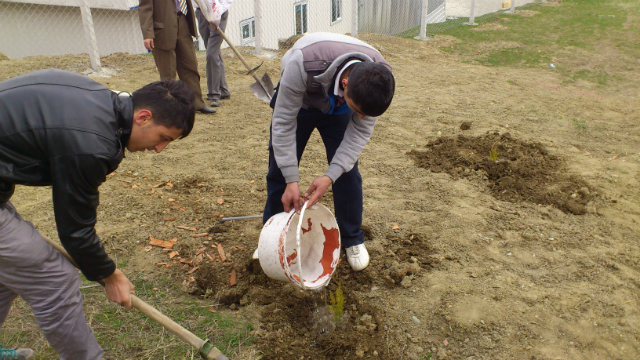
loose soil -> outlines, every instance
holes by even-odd
[[[175,282],[186,294],[220,306],[218,311],[237,313],[253,324],[255,341],[228,354],[234,359],[587,359],[598,358],[631,359],[640,357],[640,254],[637,238],[640,229],[638,76],[627,58],[606,47],[608,67],[622,71],[615,85],[606,87],[586,82],[569,82],[551,70],[484,67],[465,63],[439,49],[457,41],[450,37],[435,37],[429,43],[362,33],[361,37],[380,50],[393,67],[398,89],[389,111],[379,118],[373,137],[360,157],[365,203],[363,227],[372,262],[363,272],[352,272],[344,256],[327,289],[311,293],[265,276],[257,261],[251,259],[262,227],[260,219],[219,222],[221,217],[261,214],[266,197],[265,180],[271,109],[253,96],[248,86],[254,81],[230,51],[223,53],[232,99],[223,101],[216,115],[198,115],[192,135],[171,145],[160,154],[130,153],[102,187],[97,230],[108,252],[129,276],[141,273]],[[158,78],[152,58],[119,54],[102,61],[118,75],[94,78],[112,89],[130,92]],[[55,236],[49,189],[19,187],[13,200],[24,217],[32,221],[44,234]],[[1,79],[51,66],[83,72],[90,61],[84,56],[0,60]],[[313,134],[301,163],[301,189],[325,171],[326,159],[320,137]],[[327,306],[340,285],[345,294],[344,313],[336,322]],[[261,68],[277,81],[280,59],[266,60]],[[149,244],[149,237],[169,241],[176,237],[175,245],[168,252]],[[119,357],[105,344],[109,358],[126,359],[142,356],[134,350]],[[250,65],[264,61],[245,52]],[[204,79],[204,54],[199,54],[200,73]],[[331,191],[322,201],[332,208]]]

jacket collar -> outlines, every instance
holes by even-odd
[[[373,61],[369,56],[363,53],[359,52],[351,52],[342,55],[336,58],[327,69],[326,71],[319,75],[314,76],[314,80],[321,84],[326,94],[329,90],[333,91],[330,88],[333,83],[335,75],[344,64],[349,60],[353,59],[357,59],[363,61]]]
[[[130,138],[133,120],[133,103],[131,95],[125,92],[121,92],[119,93],[114,93],[113,99],[114,111],[117,117],[118,127],[116,135],[121,143],[123,152]]]

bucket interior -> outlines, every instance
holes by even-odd
[[[326,285],[334,271],[339,260],[340,252],[340,235],[336,220],[328,209],[323,206],[316,205],[303,213],[300,247],[300,255],[297,254],[296,234],[299,215],[295,214],[291,221],[286,235],[285,244],[286,257],[290,273],[299,283],[300,280],[300,265],[302,269],[304,287],[317,288]]]

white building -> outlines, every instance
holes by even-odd
[[[91,53],[91,38],[87,31],[86,16],[84,24],[80,4],[87,4],[92,18],[97,53],[102,56],[121,52],[135,54],[146,53],[140,28],[137,8],[139,0],[0,0],[0,52],[11,58],[18,58],[37,55],[57,55]],[[278,49],[278,39],[285,39],[298,33],[325,31],[344,34],[351,32],[352,5],[355,0],[235,0],[229,12],[226,35],[234,45],[256,46],[256,4],[262,15],[262,29],[261,46],[266,49]]]

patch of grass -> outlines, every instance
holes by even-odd
[[[586,121],[584,120],[580,120],[576,118],[573,118],[573,121],[574,125],[578,131],[580,133],[585,132],[587,129]]]
[[[127,312],[121,307],[107,300],[102,286],[83,289],[84,307],[87,319],[100,345],[105,349],[107,359],[139,359],[143,360],[200,358],[198,351],[158,324],[135,309]],[[136,287],[136,295],[145,302],[202,339],[208,338],[212,344],[230,358],[234,358],[242,346],[252,344],[255,338],[251,333],[255,327],[243,318],[242,311],[232,312],[220,309],[209,301],[200,300],[184,293],[172,286],[173,279],[165,277],[157,279],[144,274],[130,278]],[[39,360],[53,360],[58,358],[40,332],[27,304],[19,298],[15,303],[12,311],[3,326],[3,331],[0,335],[0,342],[11,347],[33,347]],[[95,284],[83,278],[83,285]]]
[[[340,321],[344,313],[344,308],[345,300],[343,292],[341,282],[334,293],[332,290],[330,293],[331,304],[328,307],[332,313],[334,318],[334,321],[337,325]]]
[[[530,16],[522,16],[501,11],[478,17],[474,20],[480,26],[496,24],[500,30],[493,30],[486,26],[484,31],[479,31],[477,26],[462,26],[469,18],[454,19],[438,24],[428,24],[427,29],[428,33],[454,36],[462,41],[440,49],[445,52],[463,56],[462,62],[473,62],[488,66],[504,66],[549,69],[552,62],[556,67],[555,71],[573,81],[584,80],[601,85],[608,85],[614,80],[624,80],[624,77],[615,78],[601,68],[608,66],[600,56],[595,56],[593,61],[602,63],[594,64],[591,59],[584,59],[590,52],[597,53],[602,44],[610,44],[610,51],[616,51],[634,58],[640,57],[640,23],[629,18],[640,12],[640,2],[633,0],[582,0],[561,2],[555,6],[540,4],[529,4],[516,8],[516,12],[524,10],[535,12]],[[401,36],[410,37],[417,35],[419,27],[404,32]],[[565,64],[582,64],[576,67],[558,65],[558,60],[566,60]]]

